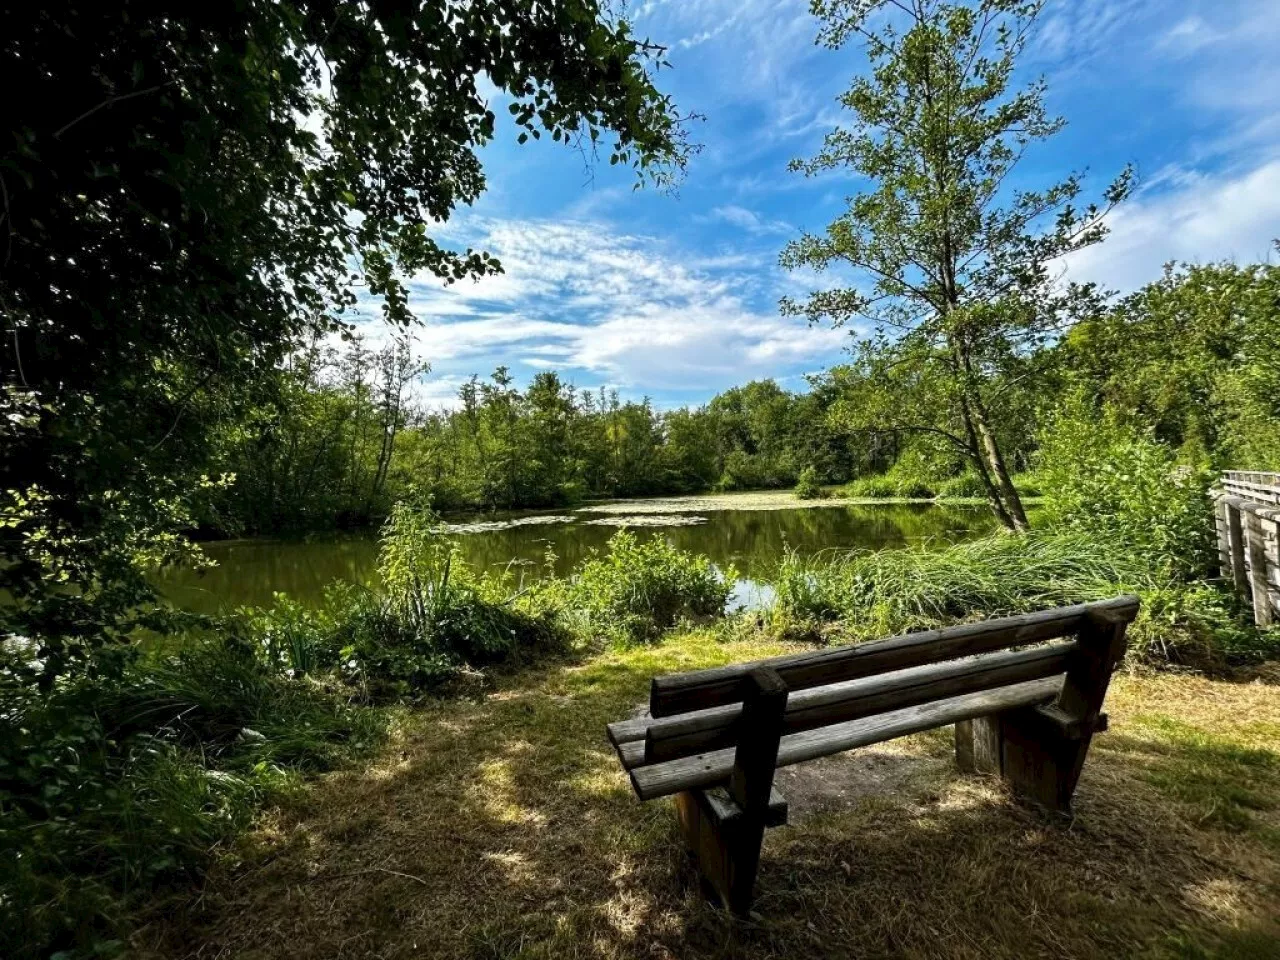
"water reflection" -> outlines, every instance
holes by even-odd
[[[879,548],[927,539],[949,542],[988,533],[995,525],[986,508],[911,504],[829,506],[780,510],[723,510],[704,513],[707,522],[683,526],[636,526],[637,537],[663,536],[682,549],[704,554],[719,565],[734,564],[744,579],[735,592],[735,601],[755,607],[769,589],[753,582],[769,575],[787,545],[809,555],[826,549]],[[353,536],[328,536],[299,541],[245,540],[208,544],[205,550],[219,566],[201,575],[185,569],[171,571],[161,578],[160,587],[175,603],[195,611],[212,613],[244,604],[269,605],[273,592],[282,591],[305,603],[319,603],[326,584],[336,579],[369,584],[375,576],[376,536],[372,533]],[[477,569],[499,570],[513,563],[516,576],[538,576],[548,548],[555,556],[555,572],[563,574],[604,546],[617,528],[587,523],[593,516],[580,513],[569,523],[563,514],[521,515],[517,523],[485,521],[455,535],[466,560]]]

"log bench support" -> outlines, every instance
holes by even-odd
[[[955,724],[956,761],[961,772],[1001,775],[1016,793],[1050,810],[1070,814],[1070,805],[1093,734],[1106,729],[1107,721],[1101,710],[1112,672],[1124,655],[1129,618],[1105,610],[1090,610],[1078,635],[1077,649],[1069,660],[1061,693],[1053,704],[1018,709]]]
[[[678,817],[688,849],[697,860],[703,882],[723,905],[739,916],[745,916],[750,908],[765,828],[786,823],[786,805],[772,788],[787,699],[787,687],[775,670],[761,666],[747,675],[741,722],[742,737],[738,742],[728,788],[700,789],[680,792],[676,797]]]

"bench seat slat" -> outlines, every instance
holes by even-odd
[[[647,714],[642,716],[608,724],[606,729],[611,742],[617,747],[629,741],[644,740],[650,728],[655,722],[655,718]],[[692,712],[681,715],[680,719],[707,717],[738,717],[741,712],[741,704],[736,703]]]
[[[783,734],[791,734],[942,699],[1065,673],[1070,656],[1080,648],[1070,640],[1014,652],[1006,651],[799,690],[789,697],[784,718]],[[671,718],[651,720],[639,761],[650,765],[736,744],[741,704]],[[638,751],[631,750],[627,754],[634,764]]]
[[[764,665],[777,671],[790,690],[794,691],[1053,639],[1077,632],[1091,613],[1107,611],[1130,620],[1137,614],[1138,598],[1125,596],[1107,600],[899,636],[881,641],[823,651],[802,653],[760,661],[652,678],[649,713],[662,718],[741,701],[742,682],[749,671]]]
[[[1043,679],[951,698],[785,736],[780,743],[776,766],[782,767],[920,732],[960,721],[1017,708],[1042,704],[1054,698],[1063,685],[1060,676]],[[638,767],[629,771],[633,788],[641,800],[649,800],[687,790],[715,786],[726,781],[732,771],[735,749],[730,747],[670,761]]]

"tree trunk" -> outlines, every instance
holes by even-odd
[[[997,441],[988,421],[985,409],[980,398],[974,396],[968,401],[974,425],[981,443],[981,451],[1000,494],[1000,498],[1012,521],[1014,529],[1020,532],[1026,532],[1030,527],[1019,494],[1013,485]]]
[[[1013,519],[1001,499],[1000,493],[992,479],[980,446],[967,400],[961,400],[961,413],[972,455],[972,459],[982,482],[990,507],[1001,523],[1007,530],[1014,531],[1018,529]]]

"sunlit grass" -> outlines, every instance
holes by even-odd
[[[554,662],[505,676],[482,701],[456,701],[417,710],[368,775],[357,768],[333,775],[307,798],[286,805],[276,830],[244,868],[213,877],[198,914],[179,915],[147,933],[157,955],[332,956],[356,936],[364,953],[400,958],[425,949],[439,957],[689,958],[827,956],[836,944],[862,955],[973,959],[1058,955],[1064,942],[1080,957],[1265,957],[1280,944],[1280,852],[1263,835],[1275,822],[1274,753],[1280,749],[1280,700],[1273,687],[1166,676],[1116,678],[1111,732],[1094,743],[1071,824],[1048,818],[1011,799],[997,780],[959,776],[951,769],[947,731],[896,741],[881,763],[912,764],[913,775],[802,817],[767,837],[755,921],[734,925],[704,901],[682,849],[670,804],[636,802],[604,735],[604,725],[643,706],[651,675],[777,655],[790,649],[754,631],[698,630],[671,635],[664,643]],[[1241,828],[1202,815],[1217,798],[1249,818]]]

